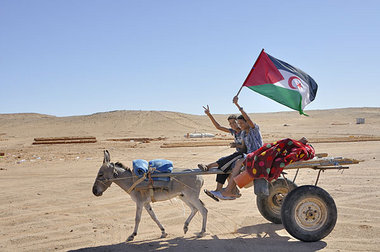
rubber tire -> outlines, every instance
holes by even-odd
[[[306,186],[301,186],[290,192],[284,200],[281,211],[281,216],[283,224],[288,233],[297,239],[307,242],[314,242],[322,239],[331,233],[337,221],[337,209],[334,200],[326,191],[319,187],[311,185],[304,185]]]
[[[256,203],[259,211],[264,218],[273,223],[278,224],[282,224],[281,215],[281,207],[283,200],[278,201],[276,195],[281,194],[285,194],[284,197],[286,197],[286,194],[295,189],[297,185],[288,179],[279,178],[276,181],[269,185],[269,196],[262,195],[258,195],[256,199]]]

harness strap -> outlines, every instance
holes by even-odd
[[[132,190],[134,190],[135,187],[144,180],[145,180],[146,176],[146,173],[144,173],[143,176],[133,183],[131,187],[127,190],[127,193],[130,194]]]
[[[155,198],[154,197],[154,189],[152,185],[149,185],[149,191],[152,203],[156,202]]]
[[[152,202],[156,202],[155,198],[154,197],[154,193],[153,180],[151,176],[152,172],[153,174],[154,169],[148,169],[150,170],[146,173],[144,173],[142,177],[135,181],[132,185],[127,191],[128,195],[129,194],[134,190],[136,186],[146,179],[147,175],[148,176],[149,182],[148,188],[150,197]],[[139,192],[142,193],[142,191]]]
[[[148,185],[149,191],[149,195],[150,193],[151,200],[153,203],[157,201],[155,200],[154,195],[153,180],[151,176],[151,175],[154,170],[155,169],[149,169],[148,173],[149,183],[149,187]]]

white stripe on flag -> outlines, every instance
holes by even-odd
[[[284,80],[275,83],[273,84],[279,87],[284,88],[295,91],[300,93],[302,97],[302,103],[301,105],[303,110],[305,106],[311,102],[310,100],[310,96],[309,85],[307,84],[301,79],[297,76],[290,72],[282,70],[279,70],[282,75],[284,78]]]

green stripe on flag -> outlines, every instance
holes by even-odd
[[[300,115],[301,114],[307,115],[303,113],[301,105],[302,101],[302,97],[298,90],[292,90],[276,86],[277,85],[269,84],[262,84],[264,85],[249,86],[248,88],[278,102],[292,109],[299,111]]]

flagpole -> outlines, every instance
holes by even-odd
[[[238,96],[239,95],[244,85],[242,85],[239,90],[237,94],[235,95]]]
[[[264,50],[264,48],[263,48],[260,53],[255,62],[253,66],[254,67],[260,56],[263,52]],[[238,96],[239,95],[241,91],[244,86],[245,80],[242,86],[241,86],[237,94],[235,95]],[[251,70],[246,79],[247,80],[252,70]]]

